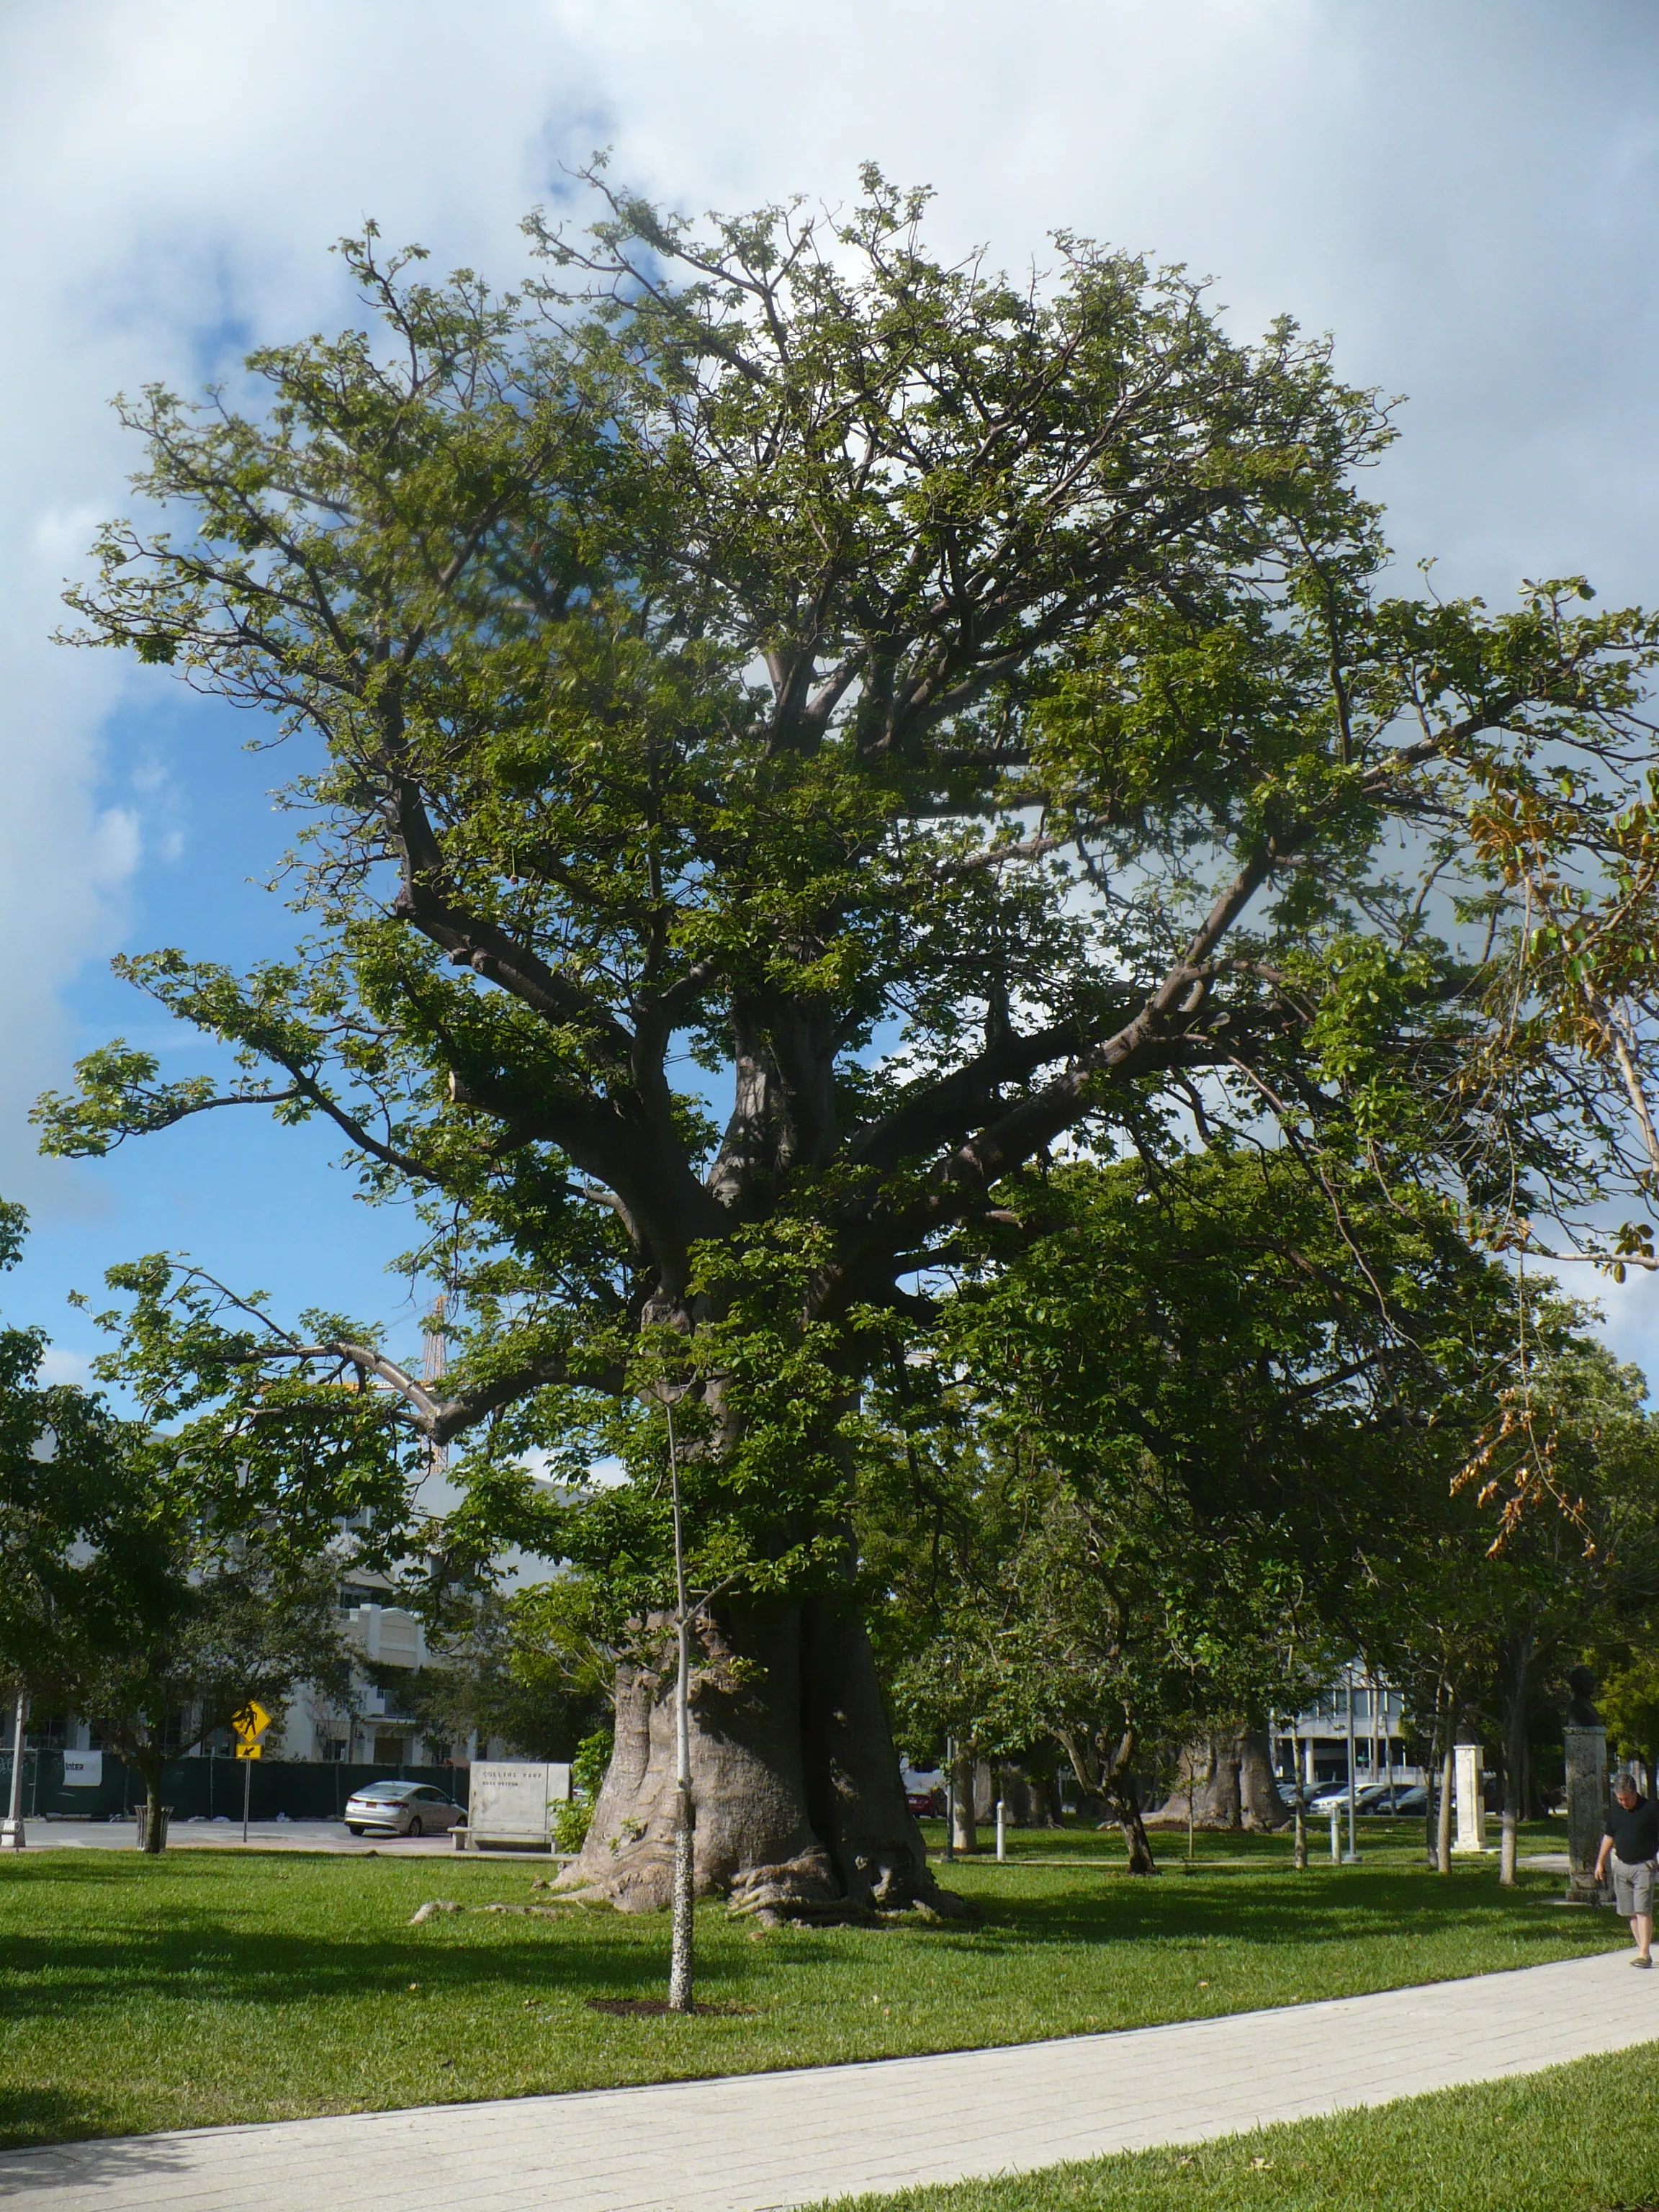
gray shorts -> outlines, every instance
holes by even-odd
[[[1627,1864],[1614,1853],[1610,1857],[1618,1914],[1627,1918],[1640,1915],[1651,1916],[1653,1912],[1656,1862],[1650,1861]]]

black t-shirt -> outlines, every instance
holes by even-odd
[[[1606,1822],[1606,1834],[1612,1838],[1615,1855],[1627,1864],[1636,1864],[1659,1856],[1659,1804],[1640,1797],[1628,1811],[1614,1800]]]

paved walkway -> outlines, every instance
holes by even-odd
[[[1518,2073],[1659,2039],[1659,1973],[1632,1972],[1620,1953],[1461,1981],[1205,2021],[957,2054],[641,2087],[107,2141],[0,2156],[0,2203],[10,2212],[351,2212],[429,2203],[498,2212],[751,2212],[1207,2137]]]

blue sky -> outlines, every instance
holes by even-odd
[[[412,1340],[414,1316],[383,1263],[406,1242],[404,1221],[358,1205],[320,1132],[278,1132],[250,1112],[204,1120],[89,1165],[40,1163],[26,1122],[28,1103],[82,1051],[118,1032],[166,1046],[170,1073],[203,1063],[106,970],[112,952],[172,942],[233,962],[283,949],[293,925],[278,902],[253,889],[286,840],[265,795],[283,763],[241,750],[244,722],[152,672],[48,646],[58,591],[133,464],[105,404],[115,388],[230,374],[246,343],[338,324],[347,307],[328,243],[362,219],[509,282],[522,266],[518,217],[563,190],[562,167],[609,143],[620,176],[680,204],[738,206],[793,192],[842,199],[863,158],[939,188],[935,237],[1020,265],[1065,225],[1212,273],[1237,327],[1255,330],[1280,309],[1335,334],[1345,373],[1408,395],[1402,442],[1378,478],[1402,559],[1437,555],[1440,586],[1506,598],[1518,577],[1588,569],[1612,598],[1659,597],[1659,15],[1645,1],[1583,0],[1571,10],[1505,0],[1049,0],[1018,8],[982,0],[840,0],[834,10],[788,0],[478,0],[465,10],[426,0],[279,0],[258,9],[199,0],[78,0],[74,9],[12,8],[0,18],[0,260],[10,311],[0,332],[0,1191],[29,1203],[36,1232],[3,1307],[51,1328],[66,1374],[94,1348],[90,1325],[64,1302],[117,1257],[180,1249],[242,1285],[385,1319]],[[1613,1342],[1659,1372],[1659,1289],[1601,1286]]]

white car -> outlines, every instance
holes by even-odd
[[[387,1780],[374,1783],[354,1793],[344,1808],[344,1821],[353,1836],[368,1832],[414,1836],[444,1833],[466,1820],[465,1811],[430,1784],[410,1781]]]

